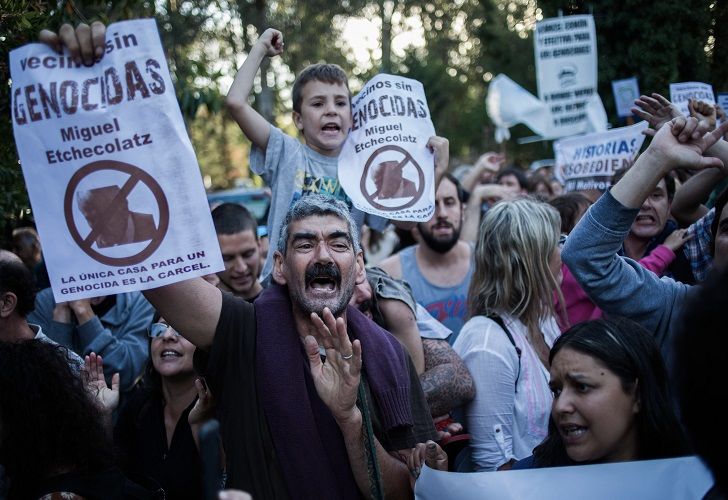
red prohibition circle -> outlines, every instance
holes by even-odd
[[[88,164],[81,168],[71,177],[64,196],[64,214],[71,236],[76,243],[85,253],[98,262],[108,265],[120,267],[137,264],[150,256],[161,244],[169,227],[169,205],[162,189],[158,182],[144,170],[131,164],[112,160],[102,160]],[[74,219],[72,206],[74,195],[81,181],[90,175],[103,170],[119,171],[128,174],[129,178],[109,206],[112,207],[110,217],[114,212],[114,208],[118,206],[134,188],[137,183],[141,182],[148,187],[154,196],[159,208],[159,223],[153,238],[145,248],[136,254],[125,257],[111,257],[103,254],[92,248],[94,241],[93,235],[97,233],[97,228],[92,228],[90,233],[85,237],[81,237]]]
[[[360,182],[360,189],[362,194],[372,206],[380,210],[387,211],[395,211],[404,209],[412,206],[419,200],[424,192],[424,172],[408,151],[401,147],[396,145],[386,145],[374,151],[367,161]],[[411,200],[400,206],[389,207],[381,204],[374,200],[374,197],[367,192],[366,187],[366,179],[368,178],[370,169],[376,158],[382,153],[388,151],[396,151],[405,155],[401,162],[411,162],[418,173],[418,190],[416,194]]]

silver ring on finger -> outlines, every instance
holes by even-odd
[[[347,355],[340,355],[343,360],[350,360],[353,356],[353,351],[351,354]]]

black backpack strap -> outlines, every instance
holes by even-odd
[[[498,315],[489,315],[488,318],[492,320],[498,324],[505,333],[516,351],[518,359],[518,369],[516,378],[515,383],[515,391],[517,394],[517,384],[520,376],[521,366],[521,357],[522,351],[516,344],[512,335],[502,318]]]

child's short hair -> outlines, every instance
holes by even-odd
[[[331,84],[340,84],[345,86],[349,91],[348,82],[348,77],[342,68],[338,64],[321,63],[310,65],[303,70],[296,78],[294,82],[292,92],[293,110],[300,113],[302,101],[302,90],[306,83],[313,81],[318,81]]]

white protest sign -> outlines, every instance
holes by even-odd
[[[564,185],[566,191],[589,190],[594,189],[604,191],[610,187],[612,177],[617,170],[631,166],[635,159],[645,138],[642,131],[649,127],[646,121],[642,121],[634,125],[612,129],[605,132],[576,136],[557,140],[553,145],[556,163],[554,173],[555,177]]]
[[[536,25],[534,40],[537,82],[539,99],[548,105],[551,115],[550,132],[546,138],[557,138],[586,132],[588,120],[586,109],[589,99],[598,95],[597,90],[597,56],[596,35],[594,21],[592,15],[579,15],[554,18],[539,21]]]
[[[46,261],[55,299],[59,302],[157,287],[224,269],[199,172],[199,168],[183,122],[154,20],[135,20],[108,25],[104,59],[91,67],[75,64],[67,53],[61,56],[43,44],[30,44],[10,52],[10,65],[12,80],[12,119],[17,146]]]
[[[714,483],[710,472],[697,457],[690,456],[671,459],[546,468],[523,470],[462,473],[437,471],[425,466],[415,485],[415,499],[420,500],[439,500],[444,499],[473,500],[551,500],[574,499],[604,500],[623,499],[658,500],[701,500]]]
[[[434,156],[426,146],[428,139],[435,134],[422,84],[414,80],[386,74],[379,74],[365,84],[362,90],[353,100],[353,126],[339,156],[338,173],[340,183],[356,207],[363,211],[394,220],[428,221],[434,213]]]
[[[685,116],[689,116],[688,103],[689,99],[694,99],[706,102],[712,104],[716,103],[713,91],[712,85],[700,82],[686,82],[682,83],[670,83],[670,101],[677,106],[681,113]]]
[[[628,117],[633,115],[631,110],[634,106],[634,102],[640,95],[637,77],[611,81],[618,117]]]

